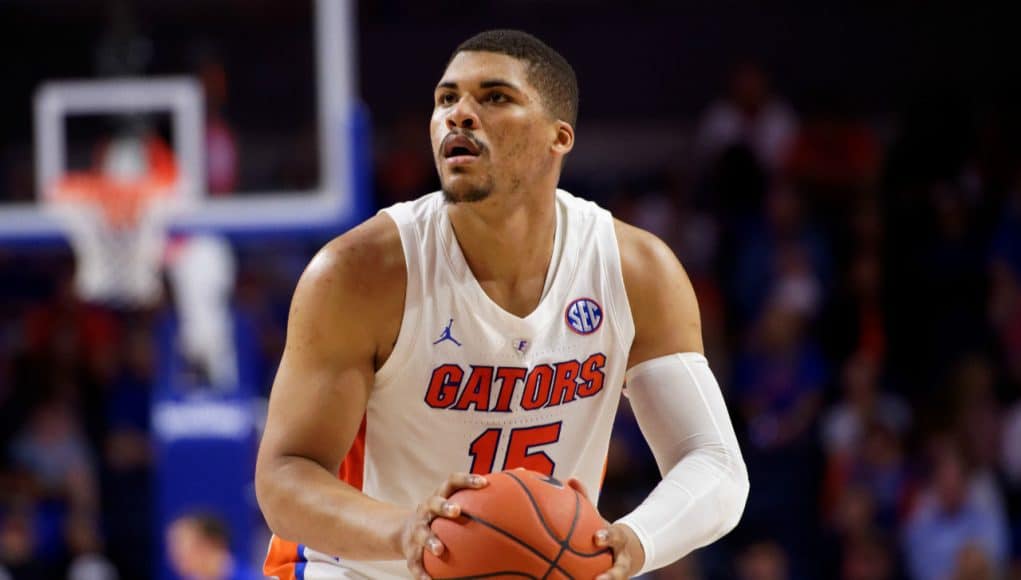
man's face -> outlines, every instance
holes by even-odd
[[[203,555],[201,535],[194,523],[185,519],[174,521],[168,530],[166,539],[169,558],[172,568],[181,575],[186,577],[196,574],[201,568],[200,563]]]
[[[528,189],[531,184],[559,168],[559,156],[552,151],[557,137],[558,123],[547,111],[537,90],[527,81],[527,64],[508,55],[486,52],[465,51],[457,54],[447,68],[434,93],[434,110],[430,124],[431,140],[440,180],[447,200],[453,202],[481,201],[494,192],[514,192]]]

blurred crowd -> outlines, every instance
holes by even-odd
[[[699,295],[707,353],[724,389],[741,438],[753,485],[744,518],[732,536],[656,577],[761,580],[805,578],[950,580],[1021,577],[1021,487],[1017,458],[1021,443],[1017,400],[1021,383],[1021,159],[1006,115],[957,109],[966,105],[934,95],[890,122],[859,118],[837,95],[821,95],[802,113],[772,91],[763,70],[748,64],[734,71],[729,92],[704,112],[692,138],[696,170],[680,177],[666,168],[661,179],[609,193],[604,200],[618,216],[654,231],[671,244],[689,272]],[[616,510],[627,510],[656,475],[654,464],[643,458],[639,432],[624,428],[607,481],[608,490],[623,491]]]
[[[618,217],[658,234],[673,247],[690,275],[699,299],[707,355],[726,394],[749,468],[752,490],[742,523],[727,539],[651,576],[670,579],[988,580],[1021,576],[1021,208],[1021,156],[1009,111],[981,110],[933,94],[890,119],[862,118],[837,93],[820,95],[801,109],[785,101],[760,68],[750,63],[736,68],[727,91],[707,107],[690,131],[687,159],[617,179],[592,181],[569,167],[562,186],[605,205]],[[164,532],[153,530],[153,452],[149,408],[155,369],[154,329],[168,307],[129,312],[80,302],[72,292],[73,261],[65,249],[0,249],[0,453],[0,578],[149,578],[154,557],[177,541],[207,540],[210,561],[221,562],[226,541],[215,520],[196,516]],[[235,247],[240,261],[235,306],[259,327],[260,387],[267,394],[283,343],[288,301],[301,267],[323,240],[246,240]],[[424,124],[397,122],[377,132],[375,190],[378,206],[412,198],[437,187]],[[660,475],[624,400],[618,419],[600,508],[606,518],[618,517],[641,501]],[[217,115],[210,135],[225,134],[230,120]],[[237,163],[234,150],[215,164]],[[230,181],[229,167],[212,176]]]

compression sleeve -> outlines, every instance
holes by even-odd
[[[749,489],[748,475],[719,386],[704,356],[694,352],[669,355],[643,362],[629,369],[626,376],[626,391],[642,432],[654,455],[663,478],[640,506],[617,522],[629,526],[639,539],[645,552],[645,561],[641,573],[666,566],[695,550],[720,538],[736,526],[744,509]]]

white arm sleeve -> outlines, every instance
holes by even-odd
[[[749,489],[748,475],[720,389],[705,357],[697,352],[669,355],[643,362],[629,369],[626,376],[628,397],[642,432],[655,457],[663,478],[639,508],[617,521],[633,530],[644,548],[645,560],[641,573],[665,566],[720,538],[736,526],[743,511]]]

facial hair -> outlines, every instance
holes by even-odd
[[[448,183],[442,183],[443,181],[441,177],[441,185],[443,192],[444,198],[447,203],[469,203],[478,202],[487,199],[492,193],[494,189],[494,181],[492,175],[479,176],[483,178],[482,183],[469,183],[465,184],[461,187],[455,188],[450,187]],[[463,170],[456,167],[453,171],[457,173]]]
[[[455,193],[446,188],[442,188],[445,201],[452,204],[461,203],[469,203],[478,202],[487,199],[492,192],[492,185],[488,183],[483,186],[476,186],[461,194]]]
[[[460,193],[456,192],[445,183],[441,183],[445,201],[448,203],[469,203],[478,202],[486,199],[491,195],[493,188],[493,180],[491,175],[486,175],[484,183],[478,184],[473,184],[469,185],[467,190]],[[476,143],[480,157],[485,151],[485,145],[476,140],[469,130],[461,133]],[[442,155],[438,154],[436,159],[437,169],[440,174],[442,182],[442,169],[440,168],[443,161]],[[456,174],[464,171],[459,168],[455,168],[451,170]],[[443,143],[441,142],[440,148],[442,152]]]

